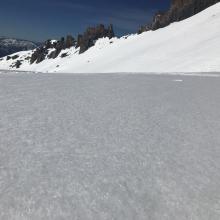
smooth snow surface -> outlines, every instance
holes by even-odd
[[[26,74],[1,73],[0,78],[0,220],[67,220],[71,219],[88,220],[108,220],[112,219],[121,220],[220,220],[220,214],[220,119],[220,77],[131,75],[86,75]]]
[[[155,31],[151,31],[138,35],[133,35],[125,37],[111,39],[105,38],[98,40],[94,46],[84,53],[79,56],[78,49],[72,48],[63,52],[67,52],[70,56],[63,58],[59,57],[55,59],[46,59],[43,63],[30,65],[28,60],[24,59],[30,51],[25,53],[21,52],[21,58],[17,58],[24,61],[21,70],[45,72],[83,73],[130,72],[203,72],[220,71],[220,57],[219,53],[220,49],[220,3],[219,3],[190,18],[180,22],[174,23],[165,28]],[[11,69],[10,65],[15,61],[11,60],[7,61],[5,57],[0,63],[0,69]]]

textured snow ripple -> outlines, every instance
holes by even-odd
[[[15,219],[23,220],[56,219],[88,219],[101,220],[106,219],[181,220],[220,220],[220,214],[220,158],[220,139],[219,135],[220,127],[220,78],[187,76],[181,76],[185,83],[173,83],[177,76],[123,75],[93,75],[95,76],[32,74],[0,74],[0,219],[8,220]]]

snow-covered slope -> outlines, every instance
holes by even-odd
[[[110,39],[106,38],[98,40],[94,46],[84,53],[79,55],[78,49],[72,48],[65,51],[70,55],[62,59],[60,56],[55,59],[48,59],[38,64],[34,64],[30,65],[28,59],[24,60],[32,51],[19,53],[22,57],[23,62],[19,70],[47,72],[83,73],[127,72],[197,72],[220,71],[220,58],[219,54],[220,48],[220,3],[219,3],[190,18],[180,22],[174,23],[167,27],[156,31],[151,31],[138,35],[133,35],[126,37]],[[9,66],[16,60],[8,60],[8,62],[5,57],[0,63],[0,69],[13,69]]]
[[[40,44],[31,41],[18,39],[12,38],[0,37],[0,57],[2,57],[19,51],[30,50],[34,49],[35,48]]]

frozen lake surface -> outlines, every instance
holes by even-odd
[[[0,74],[0,220],[67,220],[71,219],[82,220],[137,220],[220,220],[220,77],[180,76],[126,75],[83,75],[11,74]]]

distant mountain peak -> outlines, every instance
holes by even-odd
[[[32,41],[21,39],[12,38],[8,37],[0,37],[0,57],[3,57],[17,52],[22,51],[30,50],[34,49],[40,45],[41,44]]]

